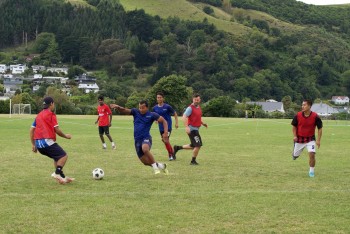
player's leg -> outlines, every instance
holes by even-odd
[[[164,142],[165,147],[168,152],[169,161],[170,161],[174,160],[174,156],[173,158],[174,152],[173,148],[170,143],[170,139],[171,131],[169,131],[168,134],[168,141],[165,141],[163,138],[163,133],[165,132],[160,132],[162,139],[163,144]]]
[[[105,126],[104,131],[106,135],[111,143],[112,148],[115,149],[116,149],[116,146],[109,132],[109,126]]]
[[[191,146],[193,147],[193,151],[192,159],[190,163],[190,165],[198,165],[197,161],[196,160],[197,157],[200,149],[202,145],[202,142],[201,137],[199,133],[199,131],[195,130],[193,131],[191,131]]]
[[[312,142],[307,143],[307,147],[309,155],[309,167],[310,167],[309,171],[309,175],[310,177],[314,177],[315,176],[314,171],[315,166],[316,162],[316,157],[315,159],[316,151],[316,146],[315,141],[310,141]]]
[[[303,150],[306,146],[306,144],[304,143],[300,143],[294,142],[294,145],[292,155],[293,160],[296,160],[301,154]]]
[[[100,126],[98,127],[99,131],[99,135],[103,146],[101,147],[104,149],[106,149],[106,144],[104,138],[103,134],[104,136],[104,127],[102,126]]]

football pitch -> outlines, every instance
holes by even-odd
[[[316,159],[315,178],[308,178],[308,157],[305,150],[297,160],[293,161],[291,156],[292,146],[292,135],[291,120],[257,119],[203,118],[209,127],[200,130],[204,145],[200,151],[197,159],[199,166],[190,166],[191,151],[182,150],[178,152],[176,161],[169,162],[156,125],[152,127],[153,144],[152,151],[157,161],[168,163],[169,175],[160,174],[154,175],[152,169],[141,164],[136,155],[133,142],[133,125],[131,116],[113,116],[113,123],[110,132],[117,145],[117,150],[112,150],[107,138],[107,150],[102,149],[95,121],[98,116],[58,116],[58,121],[63,132],[72,134],[71,141],[58,137],[57,141],[68,154],[69,158],[64,170],[65,174],[76,179],[72,184],[59,185],[50,175],[54,171],[52,159],[32,152],[29,137],[29,129],[36,115],[16,116],[0,115],[0,150],[1,154],[0,201],[0,233],[350,233],[350,142],[350,121],[324,121],[323,135],[320,148],[317,152]],[[180,129],[174,129],[170,138],[171,144],[183,145],[189,142],[181,121],[179,121]],[[101,167],[105,173],[104,180],[92,180],[92,169]]]

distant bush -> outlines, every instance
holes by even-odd
[[[206,5],[203,9],[203,10],[205,13],[210,15],[214,13],[214,11],[211,7],[207,6]]]
[[[222,1],[220,0],[192,0],[195,2],[200,2],[208,4],[213,6],[220,7],[222,6]]]

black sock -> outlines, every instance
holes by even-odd
[[[195,162],[196,161],[196,157],[192,157],[192,162]]]
[[[65,178],[65,176],[62,170],[64,168],[61,166],[57,166],[56,169],[55,174],[59,174],[62,178]]]

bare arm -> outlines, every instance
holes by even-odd
[[[186,133],[189,134],[190,133],[190,129],[188,123],[188,116],[184,114],[183,115],[182,117],[185,128]]]
[[[161,115],[157,121],[158,121],[158,122],[163,124],[163,126],[164,132],[162,136],[163,136],[163,140],[166,142],[168,142],[168,125],[166,120],[165,120]]]
[[[116,109],[121,113],[125,114],[129,114],[131,113],[131,109],[130,109],[123,107],[120,106],[116,104],[110,104],[110,106],[112,109]]]
[[[112,112],[109,116],[109,127],[113,126],[112,125]]]
[[[178,126],[178,117],[177,112],[174,112],[175,123],[175,127],[177,130]]]
[[[99,120],[100,116],[98,116],[97,121],[96,119],[95,124],[97,124]]]
[[[35,129],[36,128],[32,127],[30,129],[30,138],[32,145],[32,151],[36,153],[37,151],[37,149],[35,145],[34,135]]]
[[[295,143],[297,140],[297,127],[294,126],[292,127],[293,137],[294,135],[293,140]]]
[[[71,135],[69,134],[64,134],[58,126],[54,128],[56,129],[55,130],[56,134],[63,138],[70,139],[71,139]]]
[[[320,128],[319,130],[318,128],[318,133],[317,137],[316,144],[318,147],[319,149],[320,147],[320,143],[322,135],[322,128]]]

